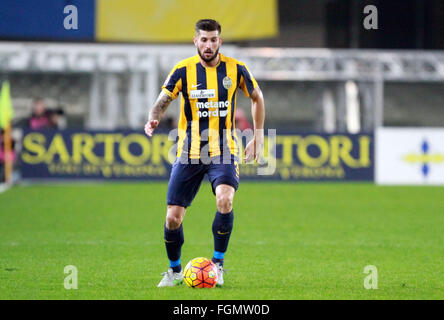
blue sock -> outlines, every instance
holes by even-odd
[[[214,263],[218,263],[222,266],[223,266],[224,258],[224,254],[226,254],[221,252],[215,251],[214,252],[212,260]]]
[[[233,223],[234,217],[232,210],[231,212],[224,214],[217,212],[213,222],[212,228],[214,240],[214,253],[212,261],[218,263],[223,264],[224,255],[227,249],[231,233],[233,227]]]
[[[170,263],[169,265],[173,270],[175,272],[179,272],[182,270],[180,258],[181,256],[181,248],[184,242],[184,237],[182,224],[178,229],[174,230],[169,230],[164,224],[164,236],[166,249],[168,258]]]

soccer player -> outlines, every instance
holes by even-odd
[[[198,54],[179,62],[172,70],[167,78],[157,99],[149,114],[149,119],[145,126],[145,133],[151,137],[168,105],[182,93],[181,110],[178,126],[177,159],[173,165],[167,191],[167,210],[164,228],[164,237],[167,255],[169,260],[169,268],[157,287],[174,286],[182,283],[181,248],[184,242],[184,236],[182,223],[186,210],[191,204],[205,175],[209,177],[216,200],[217,211],[212,226],[214,241],[214,254],[212,258],[218,269],[218,285],[223,285],[223,270],[224,257],[233,227],[233,199],[239,183],[238,151],[237,138],[234,126],[235,120],[236,95],[239,87],[252,101],[252,112],[254,128],[254,137],[247,145],[244,152],[244,161],[258,160],[263,143],[263,129],[265,112],[263,95],[256,81],[245,64],[218,52],[222,42],[220,25],[216,20],[204,19],[198,21],[195,26],[195,35],[193,39]]]

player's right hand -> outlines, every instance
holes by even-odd
[[[158,126],[159,122],[158,120],[148,120],[148,121],[145,125],[144,129],[147,136],[152,137],[154,130],[154,129]]]

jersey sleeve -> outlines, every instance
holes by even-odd
[[[256,80],[251,73],[248,67],[244,64],[239,64],[238,66],[238,70],[240,77],[240,81],[239,86],[242,90],[244,93],[246,97],[251,97],[250,96],[253,91],[258,85]]]
[[[177,64],[172,70],[165,81],[162,87],[162,91],[166,93],[169,97],[173,99],[173,100],[177,98],[179,93],[182,89],[182,85],[184,70],[185,67],[180,68]]]

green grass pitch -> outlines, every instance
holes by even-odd
[[[0,299],[283,299],[444,299],[444,187],[382,187],[371,184],[251,183],[243,181],[236,195],[234,205],[235,223],[224,265],[228,270],[223,288],[205,289],[190,289],[185,286],[166,288],[156,287],[168,265],[163,240],[163,227],[165,212],[166,183],[41,185],[17,186],[0,195]],[[184,220],[185,244],[182,251],[182,264],[197,256],[211,257],[213,249],[211,226],[215,211],[215,200],[208,183],[204,183]],[[64,268],[68,265],[75,265],[78,271],[78,290],[64,289]],[[368,265],[376,265],[378,273],[378,289],[368,290],[364,288],[364,268]]]

